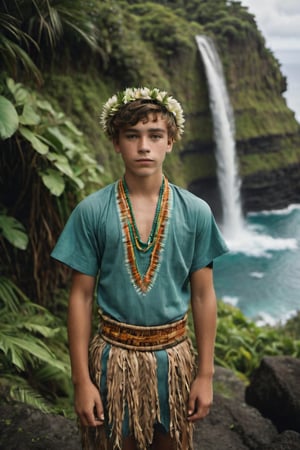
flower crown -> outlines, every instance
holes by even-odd
[[[108,120],[116,114],[122,106],[130,102],[140,99],[151,100],[164,106],[174,116],[177,128],[176,139],[180,139],[184,130],[184,123],[185,121],[182,108],[179,102],[171,96],[169,96],[167,92],[161,91],[157,88],[150,89],[146,87],[141,88],[128,88],[121,92],[119,92],[111,97],[104,105],[100,119],[100,122],[105,132],[108,133]]]

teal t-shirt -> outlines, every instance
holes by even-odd
[[[131,260],[126,241],[119,204],[117,198],[118,181],[92,194],[78,204],[72,213],[52,253],[53,257],[83,274],[98,277],[97,301],[102,311],[116,320],[137,325],[147,326],[164,324],[182,318],[188,310],[190,298],[189,277],[191,273],[206,266],[228,250],[207,203],[186,190],[170,183],[169,213],[164,229],[160,247],[154,262],[151,258],[152,248],[145,252],[134,249],[135,266],[137,273],[133,272]],[[153,266],[146,290],[142,290],[135,280],[137,275],[143,279],[150,266]]]

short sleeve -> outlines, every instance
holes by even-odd
[[[51,254],[53,258],[65,264],[73,269],[90,276],[96,276],[100,267],[101,255],[99,240],[97,236],[96,220],[94,211],[89,201],[83,200],[74,210],[70,216],[62,232],[56,245]]]
[[[208,265],[216,258],[229,251],[228,248],[209,206],[204,201],[197,213],[196,222],[197,225],[195,242],[192,265],[190,272],[193,272]]]

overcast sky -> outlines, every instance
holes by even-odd
[[[300,50],[300,0],[240,0],[243,5],[248,7],[249,12],[255,15],[256,21],[258,26],[266,40],[266,46],[271,49],[282,65],[282,72],[287,78],[287,85],[288,89],[285,95],[289,107],[296,113],[296,118],[300,124],[300,60],[299,56]],[[294,50],[297,49],[297,52],[288,52],[285,50]]]
[[[300,49],[300,0],[241,0],[241,3],[245,6],[247,6],[250,12],[255,15],[258,27],[262,32],[267,42],[267,47],[270,47],[274,51],[282,49]]]

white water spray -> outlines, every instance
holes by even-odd
[[[219,187],[221,196],[223,221],[222,228],[225,238],[231,239],[242,233],[244,226],[241,204],[240,193],[240,180],[236,160],[236,154],[234,132],[234,120],[233,113],[226,85],[221,62],[213,42],[211,38],[204,36],[196,36],[197,45],[201,54],[205,69],[209,92],[210,109],[213,119],[214,137],[216,148],[217,174]]]

